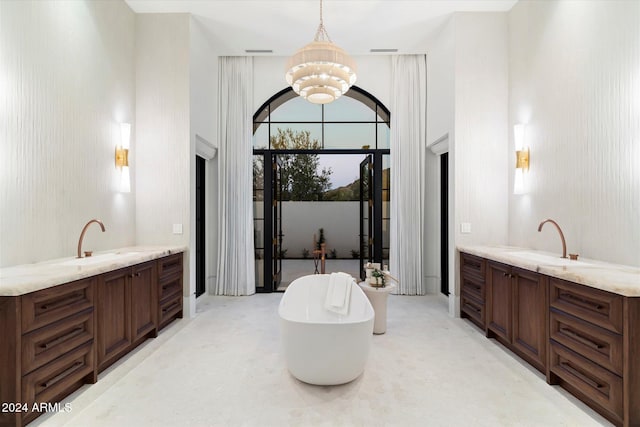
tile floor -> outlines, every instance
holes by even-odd
[[[32,426],[119,426],[486,426],[597,426],[610,424],[560,388],[547,385],[542,375],[492,340],[487,340],[479,330],[467,321],[448,317],[446,297],[441,296],[409,297],[391,295],[389,299],[387,334],[373,337],[372,351],[363,375],[348,385],[328,387],[311,386],[297,381],[287,371],[280,353],[277,308],[282,294],[273,293],[244,297],[222,297],[204,296],[198,299],[198,316],[175,322],[153,339],[100,375],[98,383],[84,387],[64,401],[71,403],[71,412],[45,415],[34,422]]]

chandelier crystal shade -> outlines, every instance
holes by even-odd
[[[289,59],[286,69],[286,80],[295,92],[310,102],[317,104],[324,104],[332,102],[349,90],[356,80],[356,67],[355,63],[344,50],[334,44],[329,37],[323,24],[322,9],[322,0],[320,0],[320,23],[313,41],[299,50]]]

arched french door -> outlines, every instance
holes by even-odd
[[[330,203],[322,199],[329,193],[320,171],[316,178],[298,174],[300,169],[317,167],[319,156],[350,156],[360,159],[353,170],[358,179],[346,188],[351,190],[349,212],[357,212],[352,224],[354,244],[350,255],[358,255],[360,273],[365,262],[387,263],[389,254],[390,196],[389,168],[390,164],[389,136],[390,114],[387,108],[368,92],[354,86],[342,97],[330,104],[312,104],[297,96],[291,87],[280,91],[260,107],[253,117],[254,219],[254,240],[256,264],[256,289],[259,293],[276,291],[282,279],[283,258],[296,256],[283,246],[283,240],[292,238],[287,226],[287,218],[283,218],[283,206],[292,201]],[[337,212],[335,221],[352,221]],[[308,248],[298,249],[295,253],[309,254]],[[309,247],[313,243],[309,235]]]

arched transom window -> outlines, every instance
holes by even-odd
[[[274,96],[262,106],[254,116],[253,131],[253,148],[257,150],[274,149],[271,142],[281,132],[289,129],[295,133],[309,132],[311,141],[317,141],[316,149],[334,150],[339,149],[389,149],[390,125],[390,115],[388,109],[366,91],[354,86],[343,96],[330,104],[313,104],[300,97],[290,88],[285,89]]]

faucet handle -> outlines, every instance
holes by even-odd
[[[86,257],[91,257],[92,255],[92,251],[84,251],[85,258]]]
[[[578,260],[578,256],[580,255],[577,254],[569,254],[569,258],[572,260]]]

